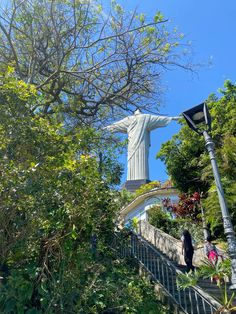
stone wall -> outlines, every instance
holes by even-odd
[[[140,221],[139,224],[139,234],[142,236],[151,243],[158,249],[161,251],[172,260],[180,264],[185,265],[184,258],[181,251],[182,251],[182,245],[181,241],[171,236],[149,224],[147,221]],[[195,248],[193,259],[193,263],[195,266],[199,266],[201,264],[201,260],[205,257],[203,247],[197,247],[199,248]]]

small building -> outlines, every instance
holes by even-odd
[[[143,194],[138,196],[131,202],[120,210],[120,218],[124,225],[129,225],[133,218],[137,218],[139,220],[143,220],[148,221],[148,211],[151,207],[156,206],[163,207],[163,203],[168,199],[168,204],[174,204],[178,203],[178,198],[179,192],[176,188],[172,187],[158,187],[160,188],[155,188]]]

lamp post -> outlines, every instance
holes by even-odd
[[[236,240],[234,231],[230,216],[225,199],[222,185],[215,156],[214,148],[214,144],[208,132],[211,130],[211,117],[208,109],[205,102],[182,113],[189,127],[195,131],[199,134],[204,136],[205,141],[205,145],[210,157],[212,167],[218,195],[223,220],[224,232],[226,236],[228,244],[229,250],[229,254],[231,261],[231,266],[232,272],[230,289],[236,289]]]

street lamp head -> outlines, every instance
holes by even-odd
[[[206,104],[205,103],[201,103],[201,104],[194,107],[182,113],[189,127],[195,131],[200,134],[205,130],[207,129],[209,132],[211,129],[211,117],[208,109]]]

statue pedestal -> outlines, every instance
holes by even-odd
[[[125,189],[131,192],[135,192],[141,185],[146,184],[152,181],[146,179],[142,179],[140,180],[128,180],[123,184],[121,188],[124,189]]]

